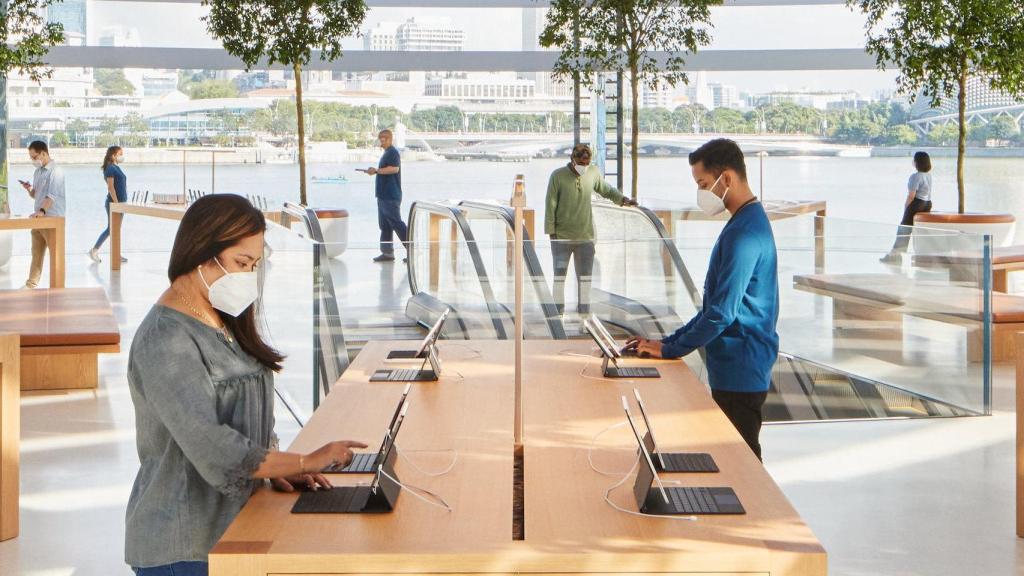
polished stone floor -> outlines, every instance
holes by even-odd
[[[993,416],[942,420],[851,422],[777,425],[765,428],[763,439],[766,466],[830,553],[830,574],[851,576],[886,575],[1024,575],[1024,542],[1015,539],[1013,522],[1014,470],[1013,366],[996,366]],[[138,463],[135,450],[133,412],[125,375],[128,351],[134,329],[165,285],[166,254],[129,253],[130,262],[112,279],[106,265],[90,266],[83,253],[69,256],[69,286],[107,286],[122,330],[123,353],[101,357],[101,384],[98,391],[51,395],[26,395],[22,401],[21,536],[0,545],[0,575],[61,576],[101,576],[131,573],[123,564],[124,509]],[[272,258],[267,281],[267,322],[276,344],[290,355],[289,366],[279,383],[300,406],[309,405],[311,364],[309,260],[294,254]],[[362,309],[368,323],[398,314],[408,289],[402,266],[383,267],[366,263],[371,252],[354,250],[333,266],[335,275],[345,274],[343,305]],[[0,285],[18,286],[28,263],[20,256],[0,276]],[[298,428],[288,415],[278,410],[278,427],[285,446]]]

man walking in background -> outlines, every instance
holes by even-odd
[[[50,157],[47,144],[41,141],[32,141],[28,148],[29,155],[35,168],[32,184],[20,182],[34,201],[34,210],[30,217],[65,217],[65,185],[63,172]],[[29,276],[23,288],[32,289],[37,288],[42,272],[43,262],[46,251],[50,251],[50,258],[53,258],[53,247],[44,231],[32,229],[31,233],[32,245],[32,256]]]
[[[408,248],[407,227],[401,216],[402,191],[400,170],[401,166],[401,159],[399,151],[393,144],[393,132],[385,128],[378,135],[380,146],[384,151],[377,168],[368,168],[364,172],[376,177],[375,186],[378,211],[378,222],[380,230],[380,246],[381,254],[374,258],[373,262],[391,262],[395,260],[394,253],[393,236],[397,235],[401,242]]]
[[[591,165],[592,150],[585,144],[578,144],[573,148],[570,161],[566,166],[556,169],[550,176],[546,198],[545,233],[550,236],[553,262],[553,296],[560,315],[564,313],[564,288],[570,257],[573,261],[578,283],[579,300],[578,313],[589,314],[591,277],[593,273],[595,252],[592,207],[592,196],[595,192],[619,205],[636,205],[634,201],[623,196],[617,189],[606,182],[599,168]]]
[[[771,382],[771,372],[778,355],[779,339],[776,329],[779,311],[779,296],[776,247],[771,227],[765,211],[749,188],[743,153],[733,140],[717,139],[706,143],[688,156],[693,178],[698,186],[697,201],[701,209],[711,217],[728,211],[731,216],[712,250],[705,283],[702,308],[688,323],[673,334],[661,340],[632,339],[626,346],[636,348],[638,354],[662,358],[680,358],[701,347],[705,348],[708,377],[713,399],[735,427],[757,457],[761,458],[759,435],[762,423],[762,410]]]

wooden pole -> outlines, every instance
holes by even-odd
[[[516,446],[522,446],[523,441],[522,386],[522,353],[524,329],[523,322],[523,242],[524,210],[526,206],[525,185],[524,175],[520,174],[515,176],[513,193],[510,204],[514,209],[514,232],[515,236],[514,257],[514,273],[515,329],[514,333],[515,343],[515,401],[514,434]]]

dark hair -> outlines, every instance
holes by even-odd
[[[575,159],[592,158],[592,152],[590,146],[586,144],[581,143],[575,145],[572,150],[571,154],[571,158]]]
[[[706,170],[719,173],[723,172],[727,169],[733,169],[744,182],[747,178],[744,156],[743,153],[734,140],[721,138],[709,141],[694,151],[690,153],[688,159],[691,166],[701,162]]]
[[[47,154],[49,153],[47,144],[44,142],[39,140],[35,140],[29,144],[28,149],[34,151],[38,153],[46,152]]]
[[[237,244],[240,240],[265,231],[266,223],[263,213],[242,196],[227,194],[216,194],[202,197],[195,201],[186,212],[179,226],[171,253],[167,276],[171,282],[194,271],[199,266],[212,260],[224,250]],[[272,370],[279,371],[284,356],[264,341],[257,326],[258,302],[248,308],[236,318],[218,311],[221,320],[231,331],[244,351]]]
[[[123,149],[119,146],[114,145],[107,148],[101,169],[105,172],[107,167],[113,162],[114,157]]]
[[[921,151],[915,153],[913,159],[916,169],[920,172],[930,172],[932,168],[930,157],[928,153]]]

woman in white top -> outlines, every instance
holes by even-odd
[[[912,158],[917,171],[908,180],[908,191],[903,216],[896,240],[890,252],[880,259],[883,263],[901,263],[903,254],[907,249],[914,222],[914,218],[918,213],[931,211],[932,207],[931,197],[932,183],[930,156],[925,152],[918,151]]]

